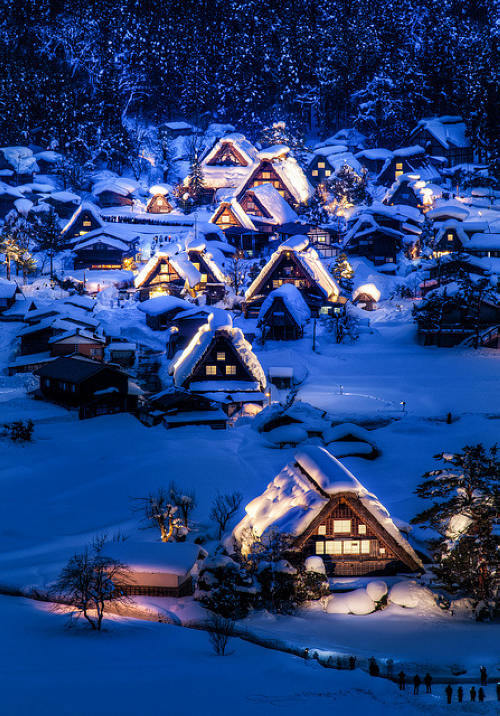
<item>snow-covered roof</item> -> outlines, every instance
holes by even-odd
[[[12,202],[16,199],[23,199],[23,193],[17,188],[4,183],[5,182],[0,182],[0,196],[7,196],[12,197]]]
[[[202,238],[194,238],[186,240],[186,250],[199,251],[208,267],[218,282],[225,283],[229,283],[229,278],[225,271],[225,258],[223,254],[216,246],[212,245],[213,242],[208,242]]]
[[[80,204],[81,200],[80,196],[71,192],[67,191],[57,191],[51,193],[45,200],[51,199],[57,202],[64,203]]]
[[[148,279],[153,272],[159,265],[163,261],[169,261],[174,269],[181,278],[185,280],[190,288],[193,288],[201,282],[201,274],[190,261],[188,255],[185,251],[181,251],[178,244],[171,244],[150,258],[147,263],[136,276],[134,280],[134,284],[136,288],[141,287]]]
[[[311,158],[311,160],[315,158],[314,154],[315,155],[325,156],[326,157],[333,154],[344,153],[349,151],[347,146],[342,144],[334,144],[325,146],[321,145],[313,149],[313,155]]]
[[[172,188],[169,184],[162,184],[158,183],[153,185],[149,187],[149,193],[154,196],[159,194],[165,196],[171,192]]]
[[[423,155],[425,152],[424,148],[419,145],[411,145],[413,146],[402,147],[394,150],[393,155],[395,157],[411,157],[419,155]]]
[[[358,160],[366,159],[370,161],[384,161],[393,157],[393,151],[387,149],[381,148],[374,148],[362,150],[356,153],[355,156]]]
[[[302,169],[294,157],[288,156],[284,158],[279,158],[273,161],[272,165],[276,172],[292,195],[297,203],[305,203],[314,195],[314,190]]]
[[[261,307],[258,318],[259,323],[263,320],[267,312],[271,306],[275,298],[281,298],[288,310],[299,327],[303,326],[311,316],[310,310],[307,304],[304,300],[298,288],[294,284],[286,283],[271,292],[264,301]]]
[[[164,123],[163,126],[174,131],[182,131],[180,130],[192,131],[193,129],[192,125],[184,121],[170,121]]]
[[[461,116],[442,116],[440,117],[434,117],[420,120],[411,135],[422,129],[430,133],[443,149],[447,150],[451,147],[467,148],[471,146],[469,140],[466,135],[466,126]]]
[[[500,233],[474,233],[467,242],[465,247],[466,249],[495,250],[500,250]]]
[[[394,523],[387,510],[372,493],[368,492],[347,468],[324,448],[313,446],[305,446],[295,453],[293,461],[287,464],[268,486],[262,495],[256,498],[245,507],[246,515],[233,532],[235,538],[241,543],[249,533],[258,539],[271,529],[297,537],[301,535],[329,502],[331,497],[344,493],[348,493],[359,499],[376,521],[411,558],[414,563],[421,566],[421,561]]]
[[[246,300],[253,298],[256,292],[279,259],[282,252],[293,251],[301,264],[310,277],[323,292],[327,300],[336,299],[340,292],[338,285],[323,265],[317,252],[309,244],[309,237],[302,235],[296,235],[281,244],[271,257],[262,270],[246,291],[245,296]]]
[[[4,147],[0,148],[0,152],[2,153],[5,160],[11,167],[15,173],[22,175],[28,174],[32,174],[39,171],[38,165],[31,149],[21,146],[12,146],[10,147]]]
[[[271,217],[270,223],[277,224],[284,224],[290,222],[294,222],[298,220],[298,216],[285,199],[281,195],[277,189],[270,183],[265,183],[248,190],[254,193],[258,200]]]
[[[96,205],[89,202],[82,202],[70,218],[62,230],[63,234],[69,230],[69,229],[79,216],[81,212],[89,212],[100,226],[104,226],[104,222]]]
[[[241,156],[246,163],[247,167],[251,166],[258,161],[258,151],[250,141],[245,138],[245,136],[239,133],[230,133],[232,134],[227,134],[218,140],[202,159],[202,163],[205,172],[205,169],[211,160],[212,161],[222,147],[226,144],[231,145]]]
[[[442,204],[432,209],[427,212],[427,217],[433,221],[437,221],[444,218],[450,218],[458,220],[464,220],[470,215],[470,210],[460,204],[448,202],[446,204]]]
[[[128,196],[136,191],[138,187],[138,183],[134,180],[126,177],[112,177],[97,182],[93,187],[92,192],[94,196],[98,196],[102,193],[107,192],[112,192],[124,197]]]
[[[251,218],[244,210],[241,205],[234,196],[229,202],[223,202],[219,205],[210,219],[210,222],[215,224],[215,221],[218,215],[226,208],[228,208],[241,225],[242,227],[252,231],[256,231],[256,227]]]
[[[80,247],[80,242],[87,242],[92,239],[100,239],[103,241],[110,239],[117,240],[123,243],[127,244],[127,248],[132,243],[140,238],[136,231],[135,225],[130,225],[114,223],[104,224],[99,227],[74,238],[68,241],[68,244]]]
[[[422,205],[431,205],[434,200],[442,196],[442,189],[441,187],[421,179],[418,173],[406,173],[398,177],[392,185],[386,192],[383,199],[384,202],[389,201],[401,186],[406,185],[413,190],[416,196],[420,201]]]
[[[241,360],[257,384],[264,390],[266,383],[266,377],[257,356],[253,353],[251,345],[247,342],[241,330],[233,326],[231,316],[223,311],[209,314],[207,323],[201,326],[178,358],[174,362],[171,368],[176,386],[182,387],[191,375],[211,345],[217,334],[221,334],[230,340]],[[217,381],[209,381],[209,390],[217,390]],[[245,389],[244,384],[241,390]]]
[[[289,153],[291,149],[287,146],[282,144],[276,144],[269,147],[263,149],[258,152],[258,157],[263,160],[274,160],[283,157]]]
[[[106,556],[126,564],[132,572],[146,573],[174,574],[181,577],[187,575],[201,555],[206,555],[205,551],[198,545],[186,542],[181,543],[177,542],[135,542],[127,541],[106,543],[103,552]]]
[[[88,249],[98,244],[102,244],[118,250],[124,251],[124,252],[129,250],[129,245],[117,239],[109,238],[105,233],[98,236],[78,243],[73,249],[75,251],[79,251],[83,249]],[[88,237],[84,234],[84,238]]]
[[[190,309],[194,306],[187,301],[175,296],[164,295],[151,298],[139,304],[138,309],[148,315],[157,316],[167,312],[177,310],[177,311]]]

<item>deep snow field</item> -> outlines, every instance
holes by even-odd
[[[497,714],[497,702],[493,700],[493,685],[487,688],[487,703],[446,706],[443,684],[436,684],[431,695],[414,696],[411,688],[401,693],[396,685],[384,679],[373,678],[358,670],[351,672],[323,668],[317,662],[262,648],[237,639],[231,640],[228,655],[220,657],[213,655],[206,633],[162,624],[133,620],[105,620],[105,632],[97,634],[85,629],[67,629],[65,615],[48,613],[46,605],[17,598],[0,597],[0,628],[4,648],[0,667],[2,679],[1,713],[13,716],[35,713],[39,716],[101,716],[112,714],[127,716],[148,716],[152,714],[174,713],[178,716],[192,716],[202,713],[208,716],[231,713],[241,716],[270,715],[303,716],[305,711],[335,713],[415,716],[424,712],[434,715],[454,713],[479,714]]]
[[[155,532],[140,530],[139,517],[132,511],[133,499],[172,482],[196,492],[195,528],[189,539],[211,532],[207,514],[217,492],[241,491],[244,505],[259,494],[293,455],[293,449],[275,449],[247,421],[223,432],[194,427],[166,431],[163,427],[147,428],[130,415],[105,416],[81,422],[63,408],[31,400],[25,396],[26,377],[0,377],[0,421],[31,417],[36,423],[33,443],[24,447],[3,441],[0,465],[0,585],[46,587],[70,555],[98,533],[134,535],[134,539],[155,540]],[[220,713],[225,703],[237,704],[237,713],[301,713],[306,705],[385,713],[442,712],[437,698],[401,696],[392,684],[358,673],[346,674],[234,640],[235,654],[222,660],[211,654],[206,634],[144,622],[118,623],[93,646],[91,634],[63,630],[60,616],[44,613],[40,604],[3,597],[0,615],[8,659],[2,666],[6,714],[26,714],[36,705],[38,713],[149,713],[168,706],[170,689],[175,689],[175,713]],[[417,347],[407,305],[401,312],[382,309],[370,315],[373,333],[363,333],[355,344],[337,345],[321,334],[314,354],[310,330],[299,342],[253,345],[264,367],[291,365],[302,381],[297,398],[329,412],[334,421],[381,425],[370,432],[381,454],[377,459],[347,458],[343,461],[367,489],[375,493],[395,518],[408,522],[422,506],[413,493],[424,471],[434,468],[437,452],[459,450],[466,444],[481,442],[488,446],[500,439],[500,351]],[[258,632],[305,646],[393,659],[397,662],[448,669],[454,664],[463,665],[473,676],[484,661],[493,677],[500,673],[500,625],[483,625],[446,614],[435,606],[418,612],[394,606],[367,616],[326,614],[315,608],[292,617],[250,616],[247,626]],[[19,324],[0,324],[0,359],[7,362]],[[485,713],[486,706],[467,706],[464,711]],[[116,695],[120,688],[120,708],[113,711]],[[416,546],[425,534],[414,532]],[[453,423],[446,424],[447,413],[452,412]]]

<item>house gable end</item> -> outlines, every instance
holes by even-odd
[[[242,361],[229,338],[222,333],[217,333],[212,340],[207,348],[197,362],[185,384],[188,384],[193,381],[213,381],[214,383],[221,380],[242,381],[249,381],[254,382],[255,378],[251,375],[249,371]],[[230,366],[230,372],[227,371]]]

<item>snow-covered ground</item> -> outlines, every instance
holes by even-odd
[[[5,649],[1,660],[2,686],[2,713],[14,716],[35,713],[39,715],[98,716],[117,714],[134,716],[165,712],[185,716],[201,713],[214,716],[231,711],[239,716],[272,715],[302,716],[305,710],[380,716],[392,713],[411,716],[425,712],[431,714],[458,713],[456,701],[451,710],[446,704],[443,684],[435,685],[432,694],[414,696],[410,688],[401,693],[396,685],[384,679],[373,678],[361,671],[339,671],[323,668],[317,662],[266,649],[235,639],[231,640],[228,655],[220,657],[213,653],[206,633],[162,624],[132,620],[105,620],[105,632],[98,634],[86,629],[65,629],[66,616],[48,613],[46,605],[17,598],[0,597],[0,628]],[[487,688],[487,703],[463,706],[464,713],[497,714],[492,685]]]
[[[244,505],[260,493],[293,455],[293,449],[276,449],[248,423],[223,431],[192,427],[166,431],[161,427],[147,428],[130,415],[105,416],[81,422],[62,408],[25,397],[26,376],[0,377],[0,421],[31,417],[36,423],[33,444],[22,446],[3,442],[0,466],[0,584],[16,586],[44,586],[54,578],[70,554],[84,545],[96,534],[121,532],[137,539],[155,539],[155,533],[141,531],[133,500],[173,481],[196,492],[195,529],[190,538],[213,533],[208,517],[210,504],[218,492],[241,491]],[[374,460],[349,457],[343,461],[367,489],[374,492],[395,518],[408,522],[421,507],[413,492],[423,473],[434,466],[433,456],[443,450],[453,451],[478,441],[490,445],[498,440],[500,423],[500,351],[420,348],[415,342],[415,330],[409,319],[409,302],[402,302],[401,312],[386,305],[370,316],[373,332],[363,332],[356,344],[337,345],[319,330],[316,352],[312,352],[311,326],[300,342],[253,345],[264,367],[290,365],[302,380],[297,398],[328,411],[334,422],[357,421],[377,427],[370,433],[381,454]],[[5,643],[21,644],[31,666],[45,643],[52,657],[61,660],[65,686],[95,679],[99,663],[110,661],[108,690],[102,675],[103,704],[113,697],[113,679],[127,685],[126,667],[135,675],[141,662],[142,698],[153,699],[149,678],[167,698],[164,680],[174,653],[181,652],[187,678],[209,684],[210,669],[227,668],[227,689],[243,683],[241,714],[268,706],[279,714],[307,701],[343,706],[350,690],[375,714],[387,711],[386,697],[403,712],[414,707],[390,687],[366,686],[359,675],[343,675],[239,643],[232,661],[217,661],[208,653],[205,635],[142,624],[121,625],[99,642],[99,650],[87,646],[92,635],[62,633],[58,618],[38,612],[18,601],[4,612],[7,623],[10,608],[23,623],[23,634],[33,630],[33,651],[12,631]],[[471,674],[482,661],[496,669],[498,656],[496,628],[443,614],[437,607],[423,612],[392,607],[368,616],[329,614],[313,609],[292,617],[253,616],[247,621],[251,629],[305,646],[384,657],[419,664],[465,664]],[[0,357],[4,366],[10,358],[16,324],[0,322]],[[43,674],[58,672],[52,660],[32,682],[52,701]],[[120,311],[120,323],[131,329],[142,317],[135,309]],[[222,679],[214,688],[214,714],[224,698]],[[284,675],[301,669],[300,685],[290,691],[291,680]],[[277,670],[276,681],[268,677],[265,686],[256,687],[266,670]],[[113,322],[113,308],[103,308],[100,316],[110,326]],[[423,697],[420,704],[431,710],[437,701]],[[138,713],[136,697],[131,696],[129,713]],[[252,324],[239,318],[236,324],[247,330]],[[445,422],[448,412],[452,413],[452,424]],[[26,713],[22,704],[15,713]]]

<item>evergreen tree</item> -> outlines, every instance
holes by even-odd
[[[335,279],[341,288],[348,293],[352,293],[354,275],[354,271],[345,253],[341,253],[336,257],[332,272]]]
[[[496,446],[486,450],[482,444],[463,447],[463,451],[453,454],[443,453],[435,457],[444,465],[427,473],[415,492],[419,497],[431,501],[431,505],[416,516],[411,522],[433,530],[438,536],[431,541],[436,563],[433,569],[442,584],[452,592],[462,591],[478,602],[482,600],[499,603],[500,571],[500,538],[498,534],[498,527],[500,516],[500,464]]]
[[[371,203],[371,198],[367,191],[367,180],[365,171],[360,177],[351,167],[344,165],[327,183],[327,189],[340,207],[365,203]]]
[[[38,215],[33,226],[33,232],[38,251],[44,251],[49,256],[50,264],[50,274],[53,278],[53,259],[57,252],[61,250],[64,243],[64,237],[62,236],[57,215],[52,206],[49,210]]]
[[[195,148],[191,159],[188,185],[190,196],[197,202],[198,202],[202,193],[205,184],[203,171],[198,148]]]

